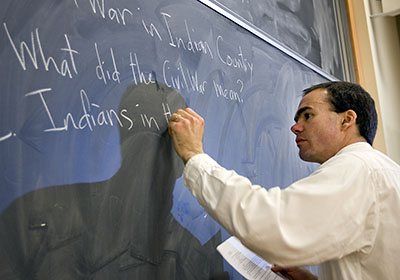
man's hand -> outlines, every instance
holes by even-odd
[[[272,271],[281,275],[282,275],[288,279],[293,280],[316,280],[319,278],[307,270],[299,267],[293,267],[285,268],[275,265],[271,268]]]
[[[169,123],[169,133],[172,138],[176,152],[182,159],[185,163],[193,156],[197,154],[203,153],[203,146],[202,142],[204,130],[204,119],[190,108],[180,109],[176,112],[172,114]]]

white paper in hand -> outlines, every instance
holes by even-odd
[[[235,269],[243,276],[247,279],[252,280],[285,280],[275,273],[271,271],[271,265],[241,244],[241,242],[236,237],[231,237],[217,247],[218,251],[229,264]]]

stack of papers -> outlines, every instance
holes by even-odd
[[[231,237],[217,247],[218,251],[229,264],[243,276],[247,279],[252,280],[282,280],[286,279],[271,271],[271,265],[241,244],[241,242],[236,237]]]

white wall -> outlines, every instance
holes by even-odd
[[[398,0],[381,0],[382,2],[382,11],[383,13],[392,15],[392,16],[400,14],[400,1]]]
[[[372,56],[373,65],[371,65],[374,69],[379,100],[380,105],[381,119],[386,149],[386,152],[391,158],[400,163],[400,45],[399,32],[397,28],[397,24],[396,17],[385,14],[382,8],[382,2],[377,0],[364,0],[365,13],[368,30]]]

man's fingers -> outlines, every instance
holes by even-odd
[[[173,113],[170,118],[170,121],[176,122],[180,121],[183,117],[177,112],[175,113]]]
[[[186,110],[187,109],[178,109],[176,113],[176,114],[185,119],[187,119],[191,117],[191,113],[190,115]]]
[[[179,109],[176,113],[182,117],[182,119],[187,120],[188,120],[192,123],[200,121],[200,123],[204,123],[204,119],[197,113],[189,107],[184,109]]]
[[[182,159],[186,163],[191,157],[195,155],[203,152],[202,143],[203,130],[204,124],[204,120],[199,116],[192,110],[183,109],[179,109],[171,115],[168,127],[171,136],[174,144],[175,149],[177,153]]]
[[[188,118],[192,115],[188,113],[183,109],[178,109],[176,112],[171,115],[170,120],[173,121],[177,122],[178,121],[185,118]]]
[[[173,125],[180,122],[184,122],[184,123],[188,121],[191,125],[190,126],[196,127],[204,125],[204,119],[198,114],[193,110],[189,108],[185,108],[187,109],[179,109],[174,113],[171,116],[169,120],[170,121],[170,125]]]
[[[184,118],[191,118],[193,117],[197,119],[202,117],[198,114],[192,109],[188,107],[184,109],[178,109],[176,112],[176,113]]]
[[[190,108],[188,106],[185,110],[186,114],[187,112],[188,114],[193,116],[197,118],[202,118],[200,115]]]

